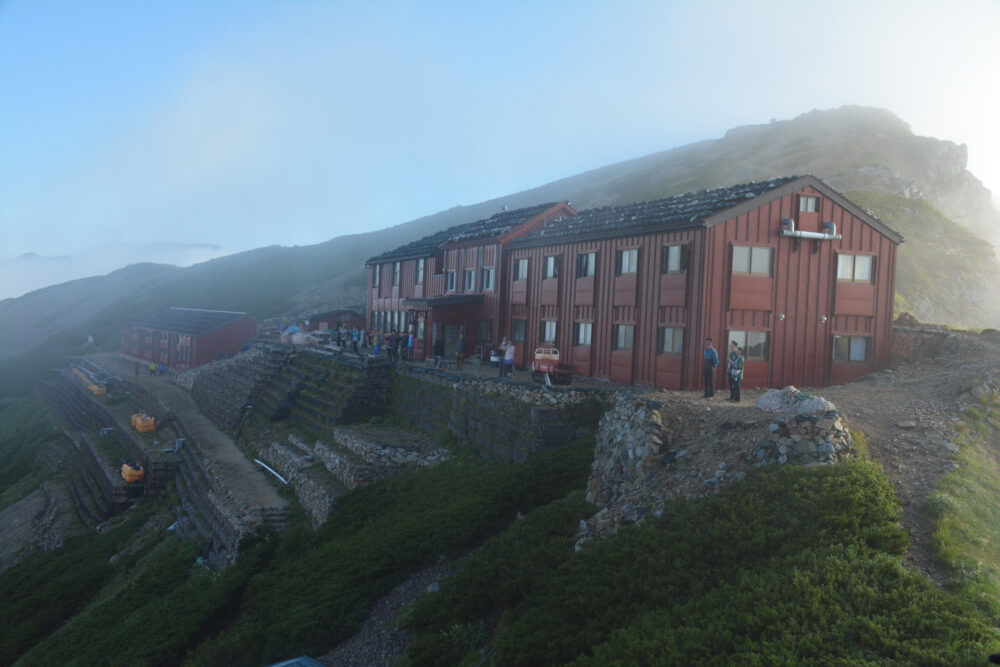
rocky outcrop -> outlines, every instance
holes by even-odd
[[[595,516],[581,525],[579,542],[614,534],[619,526],[640,521],[648,514],[661,512],[667,499],[701,497],[741,480],[756,467],[773,464],[830,465],[855,457],[856,452],[851,434],[842,416],[834,410],[812,414],[773,415],[748,406],[719,413],[683,397],[672,394],[659,394],[656,398],[619,396],[616,405],[601,417],[586,499],[601,508]]]

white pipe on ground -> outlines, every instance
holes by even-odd
[[[254,462],[258,464],[271,473],[280,481],[287,486],[288,481],[277,472],[269,466],[260,460],[255,458]]]

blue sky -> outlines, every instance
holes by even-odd
[[[720,135],[731,126],[794,116],[811,109],[860,104],[890,108],[918,132],[969,144],[970,168],[994,191],[1000,190],[1000,97],[995,89],[1000,2],[789,2],[242,2],[6,0],[0,12],[0,259],[31,251],[49,255],[78,252],[108,243],[207,242],[232,251],[273,244],[307,244],[396,224],[449,207],[507,194],[605,164]]]

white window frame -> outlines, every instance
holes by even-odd
[[[529,265],[529,258],[516,258],[514,261],[513,282],[520,282],[528,279]]]
[[[616,265],[617,276],[633,275],[637,274],[639,248],[625,248],[617,250]]]
[[[577,253],[577,261],[576,278],[593,277],[596,273],[596,252]]]
[[[871,336],[855,336],[843,334],[836,334],[833,336],[832,353],[832,358],[835,363],[842,364],[850,364],[869,365],[871,356]],[[847,340],[847,358],[838,355],[838,343],[842,340]],[[856,347],[856,343],[863,343],[864,349],[862,358],[858,358]]]
[[[425,258],[419,258],[416,260],[415,279],[415,284],[421,284],[424,282],[425,268]]]
[[[493,268],[482,268],[482,289],[485,291],[490,291],[494,290],[494,277],[495,273]]]
[[[683,347],[684,329],[675,327],[661,327],[659,333],[660,350],[659,354],[666,356],[681,356],[683,353]]]
[[[630,351],[634,349],[634,342],[635,324],[616,324],[613,325],[612,338],[612,350],[626,350]]]
[[[661,253],[661,275],[670,274],[682,274],[686,273],[689,253],[688,254],[689,244],[674,244],[662,246]]]
[[[557,279],[559,276],[559,255],[549,255],[544,257],[543,270],[543,279]]]
[[[541,323],[540,332],[541,342],[546,343],[555,343],[557,340],[557,321],[553,320],[542,320]]]
[[[593,322],[575,322],[575,329],[574,340],[576,346],[590,346],[592,343],[592,336]]]
[[[773,248],[769,246],[750,246],[733,244],[732,249],[732,273],[735,275],[745,275],[757,277],[771,277],[773,269]],[[737,269],[737,255],[746,252],[746,257],[747,271]],[[766,262],[766,270],[762,269],[759,265]],[[760,255],[766,251],[766,260],[761,258]]]
[[[456,290],[456,281],[457,283],[456,271],[446,271],[446,290],[452,292]]]
[[[874,284],[876,274],[877,256],[873,255],[844,253],[838,254],[837,273],[837,282],[844,282],[862,284]],[[858,259],[861,258],[868,261],[868,270],[869,274],[868,278],[858,278]],[[849,265],[847,272],[851,277],[842,277],[842,269],[847,265]]]
[[[736,341],[743,351],[744,357],[747,361],[768,361],[770,353],[770,339],[769,332],[757,330],[729,330],[725,348],[729,348],[730,343]],[[765,350],[763,356],[750,356],[749,350],[751,345],[756,345],[762,338]]]
[[[475,269],[465,269],[463,273],[463,291],[469,292],[475,290]]]

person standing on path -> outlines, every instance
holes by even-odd
[[[730,387],[730,396],[728,400],[732,402],[740,402],[740,387],[743,376],[744,362],[742,351],[734,340],[731,347],[727,369]]]
[[[502,366],[501,376],[505,377],[510,374],[512,374],[515,351],[515,346],[512,341],[505,339],[506,343],[506,347],[504,349],[504,360]]]
[[[705,387],[704,398],[713,398],[715,389],[714,386],[714,374],[719,365],[719,359],[717,351],[714,347],[712,338],[706,338],[703,356],[703,378]]]
[[[135,378],[138,378],[139,376],[140,369],[140,365],[138,361],[137,361],[135,362],[134,363],[134,372]]]
[[[149,373],[151,377],[155,376],[156,370],[156,366],[155,362],[151,362],[149,366]]]
[[[456,348],[456,369],[460,371],[463,367],[463,363],[465,354],[466,339],[464,330],[464,326],[460,331]]]

